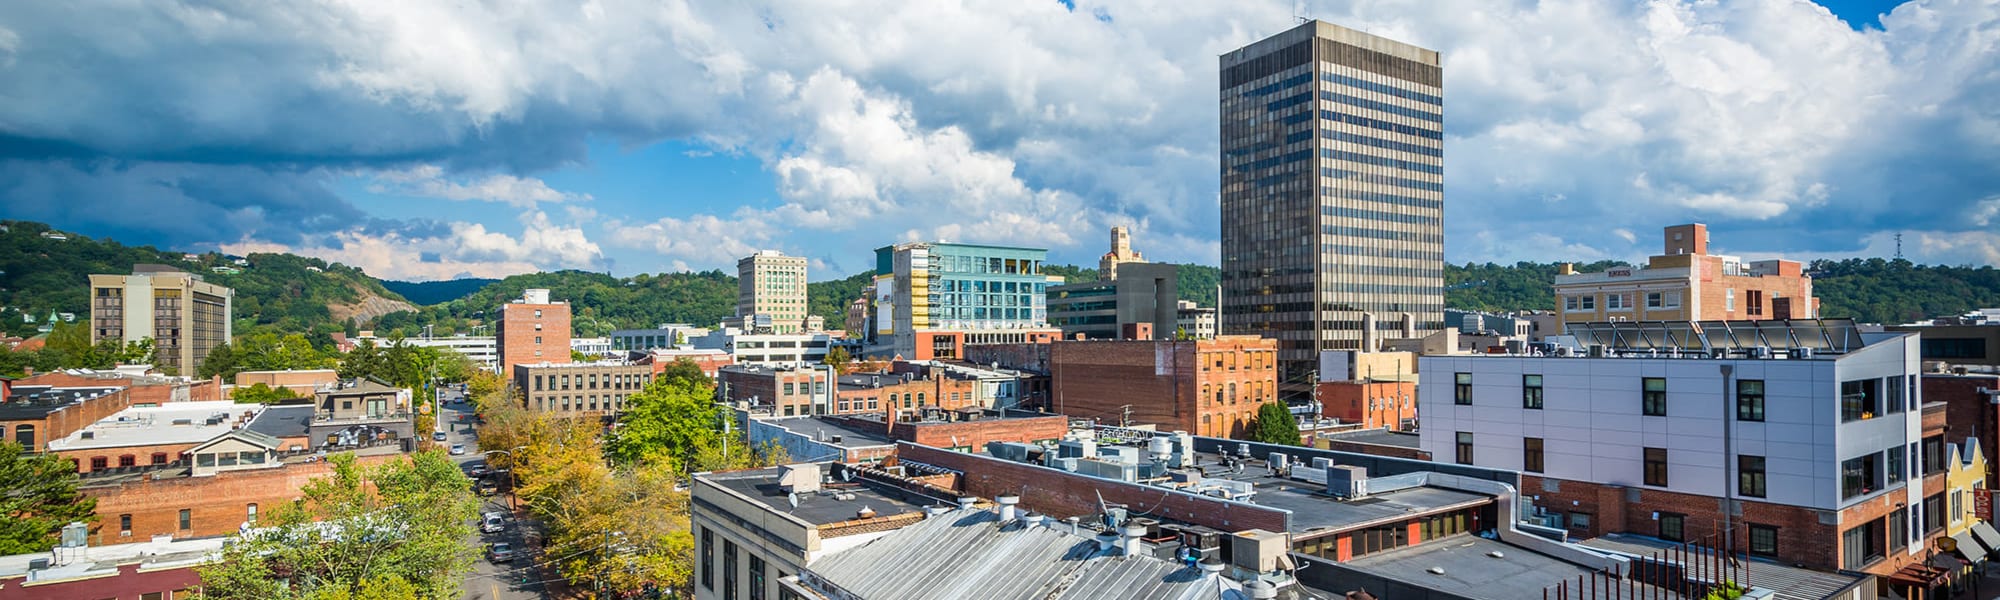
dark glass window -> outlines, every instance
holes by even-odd
[[[1841,412],[1843,422],[1872,418],[1881,412],[1879,406],[1880,398],[1878,380],[1849,381],[1841,383]]]
[[[1472,405],[1472,375],[1469,373],[1455,373],[1454,403],[1460,405]]]
[[[701,583],[704,588],[713,590],[713,576],[714,542],[712,529],[703,526],[701,533],[700,545],[701,561]]]
[[[1910,542],[1910,532],[1909,509],[1906,507],[1897,509],[1887,517],[1888,539],[1888,545],[1891,550],[1903,550]]]
[[[1894,483],[1902,481],[1905,476],[1905,468],[1907,464],[1906,449],[1899,444],[1895,447],[1887,450],[1885,462],[1887,466],[1887,483]]]
[[[1543,456],[1543,438],[1524,438],[1524,455],[1523,470],[1527,472],[1540,473],[1544,471]]]
[[[1842,567],[1849,570],[1859,570],[1883,558],[1884,520],[1878,519],[1849,529],[1842,534]]]
[[[1741,421],[1765,421],[1765,396],[1763,380],[1738,380],[1736,388],[1737,396],[1737,418]]]
[[[1644,484],[1654,486],[1668,486],[1668,475],[1667,450],[1663,448],[1644,448]]]
[[[1738,455],[1739,494],[1748,497],[1762,498],[1766,496],[1766,461],[1764,456]]]
[[[121,514],[119,518],[121,534],[129,534],[132,530],[132,514]]]
[[[1469,432],[1456,432],[1456,462],[1459,464],[1474,465],[1473,442],[1473,434]]]
[[[749,591],[748,596],[749,600],[765,600],[766,596],[765,562],[759,555],[745,552],[748,558],[749,576]]]
[[[1642,387],[1642,402],[1643,414],[1647,416],[1666,416],[1666,380],[1662,378],[1650,378],[1643,378]]]
[[[1882,487],[1881,479],[1880,454],[1870,454],[1841,462],[1842,499],[1846,499],[1874,492]]]
[[[1542,409],[1544,402],[1543,376],[1538,374],[1523,375],[1523,407],[1529,409]]]
[[[180,509],[178,513],[178,528],[183,531],[191,529],[191,509]]]
[[[1923,501],[1923,508],[1924,530],[1926,534],[1934,533],[1944,528],[1947,514],[1945,508],[1944,497],[1942,493],[1926,497]]]
[[[724,540],[723,566],[722,571],[723,585],[722,596],[724,600],[734,600],[738,597],[737,574],[738,546],[732,541]]]
[[[1766,556],[1776,556],[1778,549],[1777,527],[1759,524],[1750,524],[1749,529],[1749,550],[1751,554]]]
[[[1678,542],[1685,541],[1685,515],[1673,513],[1659,513],[1659,539]]]

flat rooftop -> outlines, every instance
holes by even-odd
[[[856,449],[892,445],[895,441],[885,435],[849,426],[836,420],[812,416],[803,417],[787,417],[760,419],[763,423],[781,427],[795,434],[808,437],[818,442],[837,446],[846,449]],[[834,435],[842,438],[837,442],[833,441]]]
[[[840,482],[824,484],[820,492],[799,494],[797,506],[792,506],[786,493],[779,484],[782,466],[740,471],[700,474],[699,477],[760,503],[774,512],[786,514],[817,526],[854,520],[862,508],[870,508],[878,518],[919,511],[921,507],[898,498],[883,494],[870,484]]]
[[[269,405],[246,426],[249,430],[279,439],[303,437],[307,436],[317,408],[311,404]]]
[[[238,404],[231,401],[201,401],[197,402],[174,402],[148,407],[135,406],[118,412],[48,444],[49,451],[60,451],[205,442],[233,429],[238,422],[247,416],[253,417],[264,408],[254,404]]]
[[[1862,577],[1795,567],[1750,556],[1745,570],[1747,583],[1755,587],[1776,590],[1775,600],[1823,600],[1862,582]],[[1671,549],[1675,552],[1662,555],[1665,561],[1672,564],[1681,564],[1683,555],[1690,560],[1698,560],[1714,551],[1704,547],[1670,542],[1646,536],[1613,533],[1579,542],[1582,546],[1632,557],[1651,557]],[[1684,546],[1687,553],[1680,554]]]
[[[38,419],[83,401],[122,390],[125,386],[81,387],[57,387],[42,385],[17,385],[11,387],[11,394],[0,405],[0,420],[27,420]]]
[[[146,569],[168,568],[201,564],[210,555],[219,552],[227,538],[218,536],[209,538],[151,541],[147,542],[88,547],[83,556],[65,564],[38,571],[30,571],[29,564],[31,560],[52,558],[51,552],[15,555],[0,557],[0,579],[28,575],[27,582],[56,581],[100,577],[117,574],[119,565],[139,563]]]
[[[1416,449],[1420,449],[1421,436],[1417,434],[1400,432],[1377,428],[1324,434],[1320,437],[1346,442]]]
[[[1222,467],[1219,455],[1202,453],[1197,464],[1204,480],[1231,480],[1252,483],[1256,493],[1250,501],[1257,505],[1292,511],[1292,535],[1309,537],[1324,532],[1349,530],[1381,522],[1402,521],[1419,514],[1442,512],[1493,503],[1494,498],[1488,495],[1430,486],[1421,486],[1375,494],[1353,500],[1342,500],[1324,492],[1326,487],[1309,482],[1271,475],[1264,460],[1248,459],[1239,473]]]
[[[1542,597],[1544,588],[1591,574],[1593,569],[1468,533],[1360,557],[1343,563],[1347,567],[1408,585],[1423,587],[1467,598],[1498,600],[1516,600]],[[1337,597],[1348,590],[1325,590]],[[1649,592],[1661,591],[1650,586],[1639,584]],[[1442,574],[1430,572],[1432,568],[1442,569]],[[1380,598],[1383,590],[1372,589]]]

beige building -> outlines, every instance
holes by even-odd
[[[514,365],[513,383],[523,394],[524,406],[530,410],[548,412],[566,416],[601,415],[623,411],[630,396],[639,392],[650,382],[654,374],[652,365],[614,362],[532,364]]]
[[[1220,56],[1220,134],[1221,334],[1268,336],[1279,340],[1280,380],[1286,399],[1306,399],[1314,389],[1311,373],[1320,351],[1360,349],[1365,315],[1387,330],[1409,315],[1419,337],[1443,329],[1442,65],[1439,52],[1319,21],[1311,21]]]
[[[788,256],[776,250],[764,250],[738,260],[739,295],[737,309],[737,317],[769,315],[773,333],[797,333],[806,330],[807,312],[807,258]]]
[[[1553,283],[1563,330],[1575,323],[1618,321],[1679,321],[1805,319],[1818,318],[1818,302],[1812,291],[1812,280],[1798,261],[1772,260],[1746,262],[1735,256],[1708,254],[1708,234],[1704,224],[1685,224],[1664,228],[1664,254],[1651,257],[1643,268],[1619,267],[1596,273],[1578,273],[1566,264]]]
[[[155,345],[155,365],[179,374],[194,375],[210,350],[231,340],[233,289],[203,281],[200,275],[190,274],[165,265],[140,264],[128,275],[90,274],[91,341],[116,340],[128,343],[151,338]]]
[[[1133,250],[1131,246],[1131,237],[1126,227],[1120,226],[1111,227],[1111,248],[1100,260],[1098,276],[1101,281],[1109,281],[1117,279],[1117,269],[1120,264],[1134,262],[1144,262],[1143,254]]]

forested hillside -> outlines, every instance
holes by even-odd
[[[382,281],[384,287],[400,295],[415,305],[427,305],[438,304],[465,297],[474,293],[486,286],[498,282],[498,279],[478,278],[468,278],[451,280],[422,282],[412,282],[389,280]]]
[[[1813,261],[1808,270],[1813,273],[1815,294],[1821,299],[1821,313],[1829,317],[1851,317],[1863,322],[1895,324],[1964,313],[1974,309],[2000,307],[2000,271],[1991,266],[1923,266],[1900,260],[1871,259],[1824,260]]]
[[[135,263],[163,264],[202,275],[205,280],[235,289],[235,330],[240,336],[262,328],[288,332],[338,332],[348,317],[372,318],[384,312],[411,308],[404,300],[358,269],[292,254],[254,254],[244,257],[248,265],[237,265],[218,252],[198,254],[191,260],[181,252],[164,251],[150,246],[126,246],[110,239],[97,239],[73,233],[58,232],[39,222],[0,221],[0,302],[0,329],[12,335],[31,335],[51,312],[74,312],[80,320],[86,318],[89,274],[130,274]],[[216,266],[241,272],[215,273]],[[22,316],[31,314],[37,322],[29,323]]]

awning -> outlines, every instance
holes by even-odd
[[[1950,537],[1954,542],[1954,549],[1952,554],[1960,558],[1967,563],[1975,563],[1984,558],[1990,551],[1976,542],[1972,533],[1968,530]]]
[[[1989,557],[2000,558],[2000,530],[1997,530],[1988,523],[1982,521],[1973,525],[1971,532],[1977,542],[1987,550]]]

